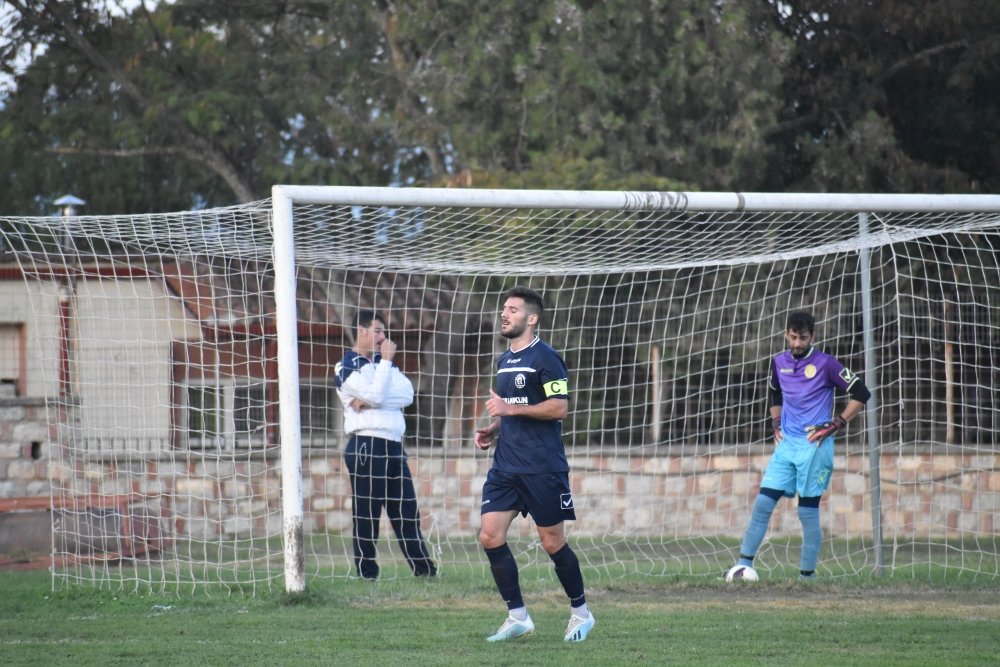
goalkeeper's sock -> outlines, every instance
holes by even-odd
[[[778,500],[763,494],[759,494],[755,501],[750,520],[746,529],[740,551],[740,565],[752,566],[752,562],[766,533],[770,519]]]
[[[584,583],[578,559],[568,543],[555,553],[550,555],[558,578],[573,607],[585,606],[586,602],[584,591]]]
[[[506,603],[509,610],[516,609],[524,607],[519,581],[517,565],[508,545],[505,543],[499,547],[484,549],[490,563],[490,568],[499,593]]]
[[[815,570],[821,545],[822,533],[818,507],[808,507],[798,506],[798,514],[803,530],[803,540],[801,552],[800,570],[810,572]]]

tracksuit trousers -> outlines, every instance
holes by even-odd
[[[348,441],[344,454],[352,488],[353,538],[354,561],[359,577],[375,580],[379,573],[376,550],[381,514],[384,507],[407,562],[416,576],[436,576],[436,567],[431,558],[420,527],[420,516],[410,469],[401,442],[360,435],[351,435]]]

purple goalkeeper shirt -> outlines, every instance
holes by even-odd
[[[770,382],[771,389],[780,388],[783,398],[781,417],[782,430],[785,434],[805,437],[807,426],[820,424],[832,420],[834,407],[834,394],[837,386],[846,392],[859,379],[833,356],[812,347],[802,359],[796,359],[788,349],[773,358]]]

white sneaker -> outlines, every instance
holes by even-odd
[[[504,641],[532,634],[535,628],[534,624],[529,615],[523,621],[508,615],[508,617],[495,634],[487,638],[487,642],[495,642]]]
[[[595,624],[595,619],[593,614],[583,617],[573,614],[570,618],[563,641],[574,642],[584,641]]]

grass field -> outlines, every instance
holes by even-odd
[[[0,665],[384,665],[666,665],[997,665],[1000,657],[1000,583],[996,579],[930,584],[907,580],[839,580],[804,584],[788,578],[737,586],[703,578],[628,578],[589,587],[588,598],[599,622],[586,643],[568,645],[562,641],[568,606],[549,569],[531,566],[522,572],[522,586],[537,628],[534,636],[504,644],[485,643],[506,614],[489,579],[478,566],[456,572],[451,567],[435,581],[404,577],[374,583],[342,579],[310,582],[308,593],[295,596],[269,591],[249,597],[212,588],[153,595],[78,587],[52,592],[48,572],[0,572]]]

